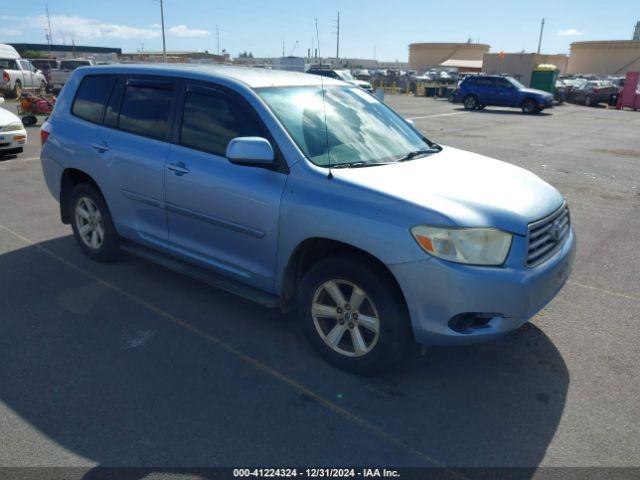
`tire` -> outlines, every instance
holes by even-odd
[[[584,104],[585,106],[590,107],[594,106],[593,100],[591,96],[587,95],[586,97],[585,95]]]
[[[109,262],[115,260],[119,253],[120,238],[115,229],[106,202],[96,187],[89,183],[81,183],[75,187],[71,193],[67,207],[69,211],[74,236],[84,254],[93,260],[100,262]],[[89,226],[89,234],[85,233]]]
[[[479,103],[477,97],[474,95],[467,95],[463,100],[463,104],[465,109],[468,110],[473,110],[477,108],[478,108]]]
[[[302,280],[298,297],[298,312],[305,335],[316,350],[326,361],[340,369],[359,375],[370,375],[391,369],[412,349],[412,338],[409,318],[401,295],[387,272],[366,258],[357,256],[340,254],[326,259],[316,264],[307,272]],[[354,309],[348,304],[356,298],[360,299],[358,308]],[[335,301],[335,287],[340,292],[343,302]],[[356,289],[361,295],[353,296]]]
[[[19,98],[22,92],[22,88],[21,83],[19,80],[16,80],[16,81],[14,84],[13,94],[14,98]]]
[[[37,117],[36,117],[32,115],[22,116],[22,122],[25,127],[31,126],[36,124],[37,122]]]
[[[539,113],[540,110],[538,105],[536,101],[535,100],[531,98],[526,98],[528,99],[524,99],[521,105],[522,112],[526,114],[534,114]]]

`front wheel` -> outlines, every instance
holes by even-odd
[[[75,187],[71,194],[68,206],[71,210],[70,215],[73,232],[76,240],[83,252],[92,259],[99,262],[106,262],[114,260],[119,252],[120,239],[113,224],[107,204],[99,191],[91,183],[82,183]]]
[[[298,297],[298,308],[305,334],[314,347],[326,361],[343,370],[362,375],[369,375],[392,368],[410,350],[411,342],[410,324],[402,296],[397,290],[388,273],[368,259],[343,255],[338,255],[323,261],[312,267],[302,280],[300,293]]]
[[[540,111],[537,103],[534,99],[529,98],[524,100],[521,107],[523,112],[523,113],[530,114],[534,114],[539,112]]]
[[[591,96],[586,96],[584,102],[585,106],[589,107],[593,106],[593,100]]]

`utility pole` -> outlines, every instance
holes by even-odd
[[[219,25],[216,25],[216,29],[217,47],[217,55],[220,55],[220,34]]]
[[[167,63],[166,43],[165,34],[165,24],[164,19],[163,4],[163,0],[159,0],[161,13],[161,24],[162,32],[163,52],[164,62]]]
[[[47,40],[48,45],[50,48],[53,42],[51,27],[50,16],[48,6],[48,5],[45,1],[45,8],[47,20],[48,27]]]
[[[538,46],[537,53],[540,54],[541,49],[541,45],[543,34],[545,21],[544,17],[541,22],[540,33]]]
[[[340,59],[339,58],[340,37],[340,12],[338,11],[336,23],[336,38],[337,36],[336,43],[336,60]]]

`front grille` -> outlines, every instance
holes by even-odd
[[[566,201],[561,207],[550,215],[546,217],[531,223],[528,226],[528,254],[526,264],[529,268],[541,263],[554,254],[564,241],[568,235],[570,230],[570,216],[568,207]]]

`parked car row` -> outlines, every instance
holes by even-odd
[[[559,78],[556,83],[556,92],[561,91],[563,99],[569,102],[580,104],[587,106],[595,106],[599,104],[604,103],[611,105],[615,105],[618,96],[621,92],[625,81],[617,78],[606,79],[566,78]]]
[[[23,91],[45,93],[45,91],[54,92],[60,91],[73,71],[78,67],[94,65],[91,59],[63,59],[63,60],[44,58],[27,59],[21,58],[19,53],[9,45],[0,44],[0,94],[9,97],[19,98]]]

